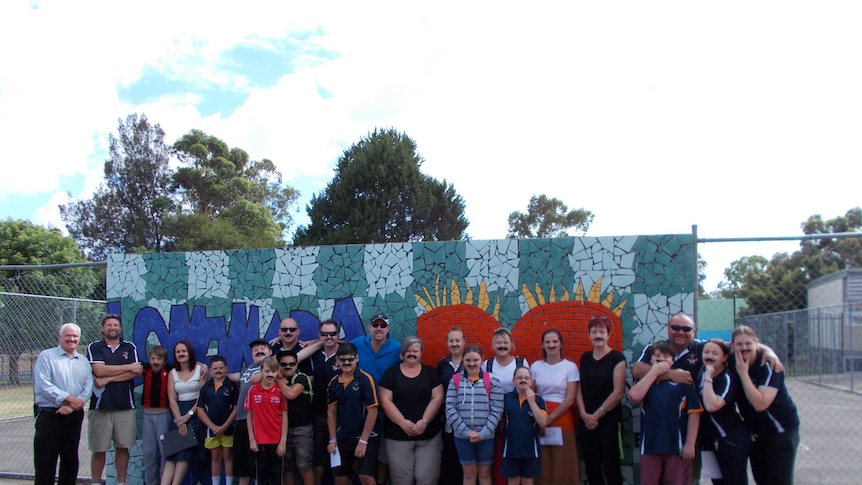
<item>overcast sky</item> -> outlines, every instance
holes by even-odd
[[[508,213],[525,209],[530,196],[543,193],[596,214],[588,236],[689,233],[695,223],[700,237],[796,236],[811,213],[833,218],[860,204],[860,156],[862,152],[862,2],[357,2],[286,6],[284,2],[210,2],[22,1],[0,2],[0,119],[4,156],[0,188],[0,215],[63,227],[57,206],[71,196],[88,198],[101,180],[108,136],[129,113],[143,113],[166,130],[168,143],[197,128],[247,151],[253,159],[272,158],[288,184],[301,190],[302,221],[306,203],[330,181],[337,156],[376,127],[393,127],[416,140],[426,174],[451,182],[466,201],[472,239],[494,239],[506,236]],[[703,244],[700,249],[709,265],[707,289],[715,288],[728,264],[742,256],[796,250],[797,242]]]

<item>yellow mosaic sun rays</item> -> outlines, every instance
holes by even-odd
[[[441,287],[440,278],[438,274],[433,287],[433,296],[427,287],[421,287],[424,295],[416,294],[414,296],[420,305],[427,311],[446,306],[462,304],[473,305],[487,312],[491,304],[486,282],[482,281],[479,286],[478,295],[474,295],[473,289],[465,284],[466,293],[462,300],[461,289],[453,279],[450,283],[448,293],[445,284]],[[535,294],[528,288],[526,284],[522,284],[522,293],[529,309],[548,303],[567,301],[586,301],[608,307],[615,315],[620,316],[627,300],[620,302],[617,306],[612,308],[614,297],[614,292],[612,288],[603,299],[601,289],[602,277],[600,277],[591,287],[588,294],[585,294],[582,280],[578,280],[578,286],[572,298],[567,289],[558,298],[554,287],[550,287],[550,293],[547,300],[540,285],[535,284]],[[499,322],[500,297],[497,296],[493,310],[489,313]]]

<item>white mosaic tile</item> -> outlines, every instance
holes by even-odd
[[[188,299],[227,298],[231,290],[231,285],[229,264],[229,256],[224,251],[207,251],[205,252],[193,252],[185,253],[188,270]]]

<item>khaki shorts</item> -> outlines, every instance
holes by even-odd
[[[205,439],[204,446],[207,449],[214,449],[220,447],[229,448],[233,448],[233,436],[219,435],[221,436],[208,437]]]
[[[136,443],[136,414],[135,409],[129,410],[89,410],[87,415],[88,425],[88,446],[90,451],[99,453],[110,450],[112,438],[115,447],[128,449],[133,447]]]

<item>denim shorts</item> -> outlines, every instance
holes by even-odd
[[[460,463],[468,465],[474,464],[483,465],[488,465],[493,463],[495,447],[495,440],[492,438],[480,441],[479,443],[473,443],[466,439],[455,437],[455,444],[458,454]]]

